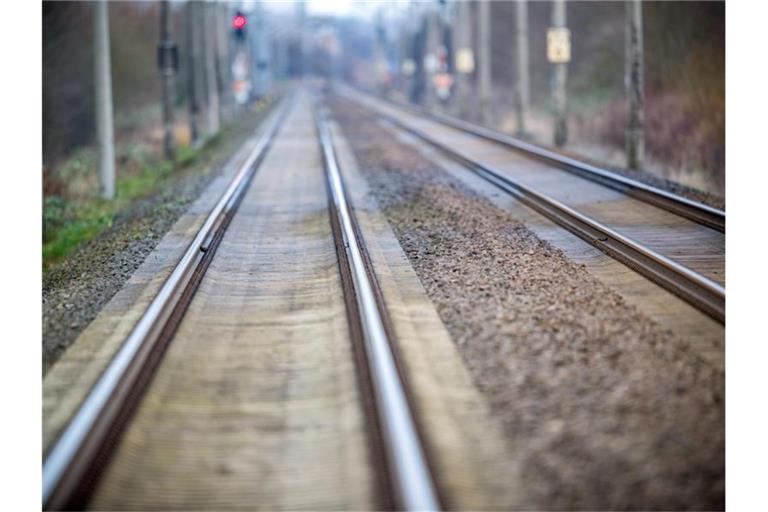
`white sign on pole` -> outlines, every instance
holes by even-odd
[[[475,67],[473,50],[470,48],[460,48],[456,53],[455,62],[456,70],[460,73],[465,74],[469,74],[473,72]]]
[[[436,56],[432,53],[428,53],[424,59],[424,68],[428,74],[434,73],[438,68],[438,60]]]
[[[569,29],[564,27],[554,27],[548,29],[547,36],[547,56],[550,63],[568,63],[571,59],[571,43],[570,39],[571,33]]]
[[[402,62],[402,66],[401,68],[404,75],[408,76],[412,75],[415,71],[416,66],[414,61],[411,59],[407,59]]]

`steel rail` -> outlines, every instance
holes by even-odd
[[[378,418],[387,456],[389,471],[400,508],[407,510],[440,510],[439,500],[414,418],[408,402],[404,384],[398,372],[395,356],[374,291],[376,285],[367,272],[363,251],[356,235],[356,219],[348,202],[330,134],[323,116],[316,106],[315,119],[324,161],[327,183],[341,229],[355,292],[355,298],[362,327],[365,350]]]
[[[114,427],[119,418],[122,405],[119,400],[128,400],[142,374],[143,365],[152,359],[160,359],[155,350],[172,316],[184,315],[177,307],[184,296],[190,299],[194,289],[190,289],[190,284],[197,279],[196,284],[213,256],[215,248],[272,142],[293,101],[287,98],[277,111],[273,112],[259,141],[241,166],[175,267],[108,365],[52,447],[44,461],[42,499],[44,508],[72,507],[71,496],[80,484],[79,479],[89,470],[106,440],[115,436]]]
[[[555,165],[559,168],[623,193],[634,198],[724,233],[726,221],[726,215],[724,211],[644,183],[556,152],[482,126],[451,116],[399,101],[389,99],[379,98],[384,101],[435,121],[523,153],[530,157]]]
[[[422,131],[412,127],[391,115],[375,110],[377,115],[405,131],[426,142],[496,186],[616,259],[685,300],[721,323],[725,323],[725,289],[722,285],[655,251],[603,224],[552,198],[546,196],[446,145],[434,139]]]

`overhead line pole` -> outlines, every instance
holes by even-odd
[[[219,131],[220,111],[216,65],[216,42],[215,31],[211,30],[211,22],[214,17],[212,10],[216,7],[211,3],[205,2],[201,5],[202,15],[204,53],[208,99],[207,112],[207,130],[209,135],[213,135]]]
[[[630,169],[641,169],[643,165],[645,149],[644,124],[644,94],[643,90],[644,78],[642,16],[642,4],[640,0],[630,0],[626,5],[627,70],[627,90],[629,101],[629,115],[626,138],[627,164]]]
[[[228,2],[218,2],[214,4],[214,16],[216,44],[216,64],[218,93],[220,100],[220,120],[226,122],[233,118],[235,111],[234,98],[231,92],[231,68],[228,25],[229,11]]]
[[[160,43],[158,47],[158,63],[162,79],[162,99],[164,134],[163,142],[164,157],[169,160],[173,160],[175,156],[174,117],[175,73],[177,56],[176,47],[170,36],[170,27],[169,4],[168,0],[163,0],[160,5]]]
[[[470,77],[474,70],[474,57],[472,47],[471,6],[469,2],[461,1],[456,3],[456,17],[453,29],[454,49],[455,91],[453,105],[453,113],[461,117],[469,116]]]
[[[198,125],[199,108],[198,99],[197,68],[199,64],[199,57],[197,53],[195,41],[197,34],[195,27],[195,15],[194,10],[197,4],[192,1],[188,1],[185,7],[186,38],[187,86],[190,138],[191,145],[195,146],[199,140]]]
[[[554,102],[555,114],[554,144],[558,147],[564,146],[567,140],[567,99],[566,92],[567,70],[567,62],[558,62],[553,64],[554,82],[553,98]],[[566,28],[566,6],[564,0],[554,0],[552,10],[552,26],[555,28]]]
[[[526,132],[526,118],[529,105],[530,92],[529,69],[529,48],[528,17],[527,0],[517,0],[516,5],[517,70],[516,102],[517,132],[518,136],[525,136]]]
[[[95,97],[96,128],[99,151],[99,168],[101,195],[106,199],[114,198],[115,188],[114,136],[110,52],[108,8],[107,2],[103,0],[93,3],[94,35],[94,75]]]
[[[491,100],[491,36],[491,5],[489,0],[481,0],[478,5],[479,27],[479,90],[481,113],[481,123],[486,126],[491,126],[493,121],[492,117]]]
[[[424,23],[425,35],[424,72],[425,99],[424,102],[426,108],[433,109],[435,106],[437,95],[435,84],[435,78],[438,67],[438,58],[437,51],[440,44],[439,37],[439,21],[437,12],[433,7],[428,7],[425,13]]]

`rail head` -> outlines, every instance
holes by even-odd
[[[348,202],[330,133],[323,115],[316,105],[315,110],[315,120],[325,167],[328,187],[337,213],[354,285],[355,296],[363,329],[363,338],[376,406],[387,453],[392,483],[400,505],[405,510],[439,510],[440,506],[434,483],[402,381],[398,371],[391,343],[386,331],[374,289],[375,284],[368,275],[361,246],[356,235],[354,214]]]

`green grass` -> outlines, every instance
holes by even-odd
[[[238,130],[238,123],[231,123],[198,147],[184,146],[178,148],[173,162],[161,159],[147,145],[140,143],[128,143],[117,146],[118,171],[115,199],[108,201],[97,196],[97,156],[94,148],[82,148],[74,152],[70,158],[53,171],[53,178],[59,187],[57,192],[44,198],[43,211],[43,271],[64,258],[81,245],[94,238],[112,225],[118,215],[140,199],[150,196],[160,190],[165,182],[172,180],[179,172],[198,163],[214,150],[226,138]],[[270,102],[266,102],[260,108],[265,108]]]
[[[130,171],[117,179],[115,200],[109,201],[94,197],[79,198],[68,200],[58,196],[45,197],[43,209],[43,267],[46,271],[51,265],[67,256],[79,246],[92,239],[111,226],[117,215],[139,199],[149,196],[160,188],[163,182],[173,177],[174,172],[190,166],[197,162],[204,153],[216,145],[217,138],[213,138],[200,148],[185,147],[179,148],[174,162],[160,160],[150,157],[144,152],[128,148],[124,153],[124,161],[120,166]],[[81,154],[76,155],[77,162],[75,167],[82,167],[89,173],[95,172],[92,166],[83,166],[82,162],[87,159]]]
[[[54,262],[64,257],[81,244],[97,235],[112,224],[113,214],[107,214],[99,217],[78,219],[71,222],[66,223],[61,229],[57,230],[55,235],[51,241],[43,245],[43,254],[44,266],[47,267]]]

